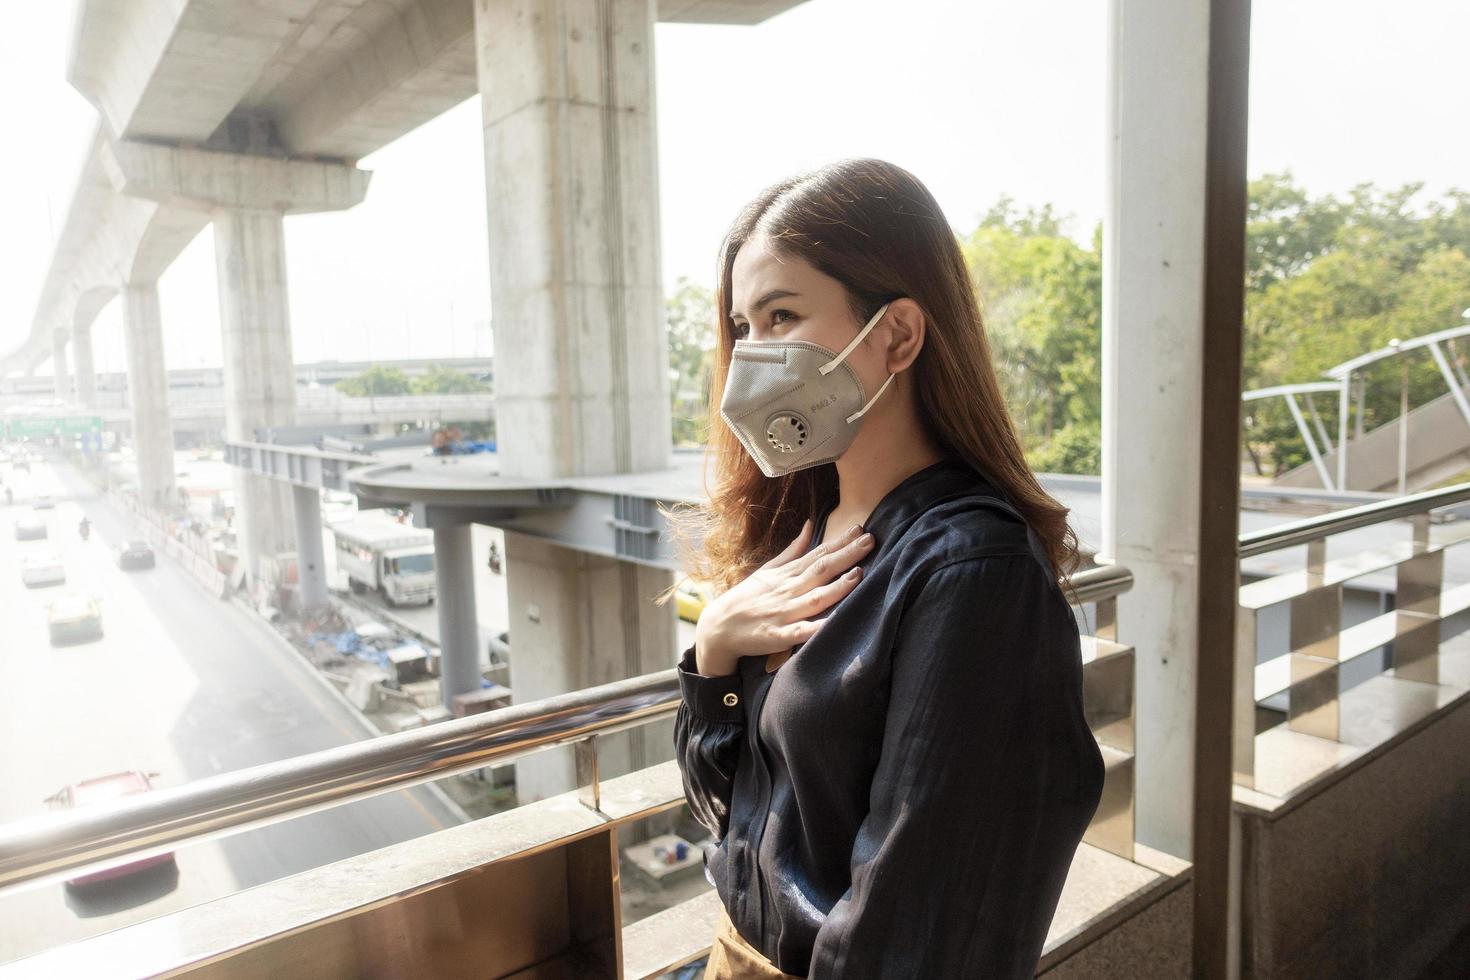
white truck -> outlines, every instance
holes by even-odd
[[[378,591],[388,605],[433,603],[436,591],[434,550],[431,531],[382,521],[358,520],[333,526],[337,567],[347,574],[352,592],[360,594],[371,589]]]

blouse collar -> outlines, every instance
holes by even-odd
[[[946,457],[911,474],[890,490],[876,505],[864,523],[865,530],[872,533],[879,544],[887,540],[892,531],[903,526],[938,503],[961,496],[975,495],[1004,496],[976,470],[964,461],[953,457]],[[835,506],[835,500],[829,502],[822,517],[823,522]],[[828,536],[828,530],[824,525],[822,535],[824,542]]]

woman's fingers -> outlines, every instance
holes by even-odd
[[[861,525],[852,525],[839,536],[825,540],[821,545],[807,553],[795,558],[787,564],[787,570],[796,575],[801,575],[814,565],[858,539],[862,532]]]
[[[796,600],[796,614],[805,617],[814,616],[839,601],[854,589],[861,580],[862,568],[853,567],[829,583],[813,588]]]
[[[792,646],[806,642],[818,632],[825,620],[812,621],[808,620],[802,620],[790,624],[784,628],[784,639]]]
[[[874,540],[871,534],[864,533],[822,555],[809,564],[797,578],[797,591],[806,591],[825,583],[846,572],[866,558],[873,548]]]

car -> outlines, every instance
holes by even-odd
[[[14,535],[16,540],[33,540],[46,539],[48,535],[48,525],[38,517],[33,514],[16,519],[14,523]]]
[[[675,596],[678,617],[690,623],[696,623],[704,608],[713,596],[711,587],[707,583],[686,579],[677,586]]]
[[[54,509],[54,499],[49,495],[39,495],[34,498],[32,506],[34,510]]]
[[[26,558],[22,561],[21,576],[25,586],[32,588],[65,584],[66,572],[64,564],[60,556],[53,552],[44,552]]]
[[[125,541],[117,550],[117,566],[122,569],[130,569],[153,568],[156,563],[155,554],[152,548],[146,541],[138,540]]]
[[[103,632],[100,604],[93,596],[79,593],[72,593],[54,601],[48,607],[48,627],[52,645],[91,639],[101,639]]]
[[[158,777],[159,773],[150,773],[137,770],[129,770],[96,777],[66,786],[45,801],[54,806],[71,809],[105,803],[127,796],[150,791],[154,788],[152,780]],[[134,874],[152,867],[176,863],[173,852],[165,852],[99,871],[77,876],[66,881],[68,887],[77,888]]]

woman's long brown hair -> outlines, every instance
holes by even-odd
[[[771,185],[741,211],[721,246],[715,303],[718,344],[711,382],[705,506],[681,505],[664,510],[683,567],[692,577],[710,582],[718,592],[733,586],[786,546],[837,488],[836,465],[829,463],[768,479],[718,415],[736,333],[730,313],[732,267],[739,249],[754,237],[766,237],[778,254],[803,260],[845,286],[856,325],[864,324],[886,301],[905,296],[918,303],[928,321],[924,344],[911,369],[921,423],[946,455],[964,461],[1001,489],[1038,535],[1059,578],[1069,576],[1079,565],[1078,543],[1063,506],[1044,490],[1026,464],[1015,426],[1003,399],[976,294],[954,232],[927,188],[907,170],[878,159],[848,159]]]

